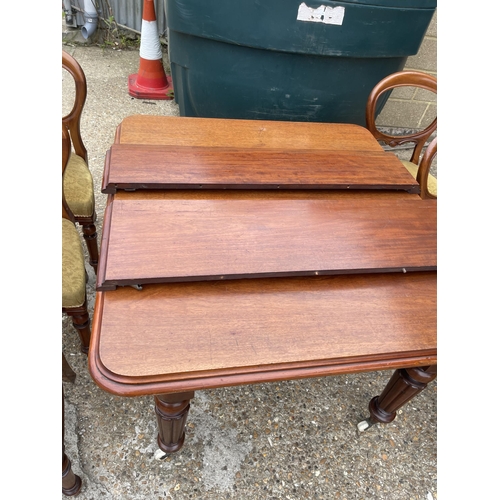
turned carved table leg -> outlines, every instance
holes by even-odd
[[[62,493],[66,496],[73,496],[78,494],[82,486],[82,482],[80,477],[73,472],[70,461],[65,453],[65,449],[64,442],[65,438],[64,415],[64,391],[63,393],[62,416]]]
[[[190,401],[194,396],[194,391],[180,393],[155,395],[154,398],[159,431],[157,440],[159,448],[166,453],[172,453],[181,449],[183,445],[185,437],[185,426],[190,406]]]
[[[404,369],[396,370],[383,391],[381,395],[375,397],[370,401],[369,406],[370,418],[358,424],[358,428],[361,432],[376,423],[390,423],[395,419],[397,410],[408,402],[426,388],[427,384],[435,379],[437,375],[437,365]]]

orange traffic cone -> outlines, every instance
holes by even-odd
[[[161,46],[159,39],[155,9],[153,0],[144,0],[141,31],[140,58],[140,66],[137,74],[129,75],[128,83],[130,95],[136,98],[144,99],[163,100],[168,100],[173,99],[173,89],[171,77],[167,76],[163,67]]]

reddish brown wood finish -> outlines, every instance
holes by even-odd
[[[90,326],[90,318],[88,313],[87,298],[85,294],[85,299],[82,305],[75,307],[63,307],[61,311],[71,317],[74,328],[76,329],[79,335],[81,343],[81,351],[86,354],[88,354],[91,333]],[[63,176],[70,155],[71,147],[69,132],[63,121],[62,128],[62,172]],[[75,218],[66,202],[63,188],[62,190],[62,217],[75,223]],[[64,369],[64,360],[63,362],[63,371]],[[66,375],[70,376],[68,371]]]
[[[82,482],[80,477],[74,473],[71,467],[71,463],[65,452],[65,428],[64,424],[65,420],[64,410],[65,412],[64,397],[64,390],[63,388],[62,403],[62,493],[66,496],[76,496],[80,491],[82,486]]]
[[[80,217],[78,218],[77,222],[81,225],[83,237],[88,249],[89,253],[89,263],[97,274],[97,271],[99,259],[98,243],[97,231],[95,223],[97,219],[96,215],[92,215],[94,216],[88,218]]]
[[[148,284],[140,291],[127,287],[97,293],[89,358],[89,372],[100,387],[114,394],[125,396],[154,395],[159,430],[158,445],[167,453],[177,450],[183,445],[185,420],[194,391],[220,387],[387,369],[426,370],[437,362],[436,317],[436,271],[405,273],[383,273]],[[268,154],[278,151],[338,152],[338,158],[345,150],[379,153],[383,150],[367,130],[353,125],[297,123],[144,116],[125,118],[116,130],[115,144],[202,148],[215,148],[221,153],[229,148],[256,149]],[[305,239],[297,229],[297,218],[314,217],[318,203],[342,202],[351,207],[352,222],[358,221],[369,202],[400,208],[406,199],[417,203],[405,205],[421,214],[423,252],[435,252],[435,220],[429,224],[426,204],[417,195],[395,190],[249,190],[172,190],[119,191],[110,197],[103,226],[103,248],[120,233],[111,214],[117,208],[151,209],[158,202],[180,201],[193,209],[195,200],[206,206],[222,201],[234,206],[246,201],[257,216],[265,206],[277,209],[282,201],[290,208],[289,221],[294,220],[283,248],[290,244],[293,227]],[[180,229],[156,213],[155,230],[166,243],[170,234],[170,249],[176,251],[172,234]],[[198,225],[190,239],[191,253],[185,264],[190,269],[203,250]],[[390,400],[408,401],[405,384],[392,384]],[[131,226],[140,233],[143,227],[137,224],[143,214],[129,212]],[[350,248],[345,248],[341,255],[359,251],[359,245],[370,246],[361,238]],[[401,230],[393,246],[403,245],[408,233]],[[220,238],[203,252],[214,255],[220,245]],[[341,236],[352,232],[352,224],[345,223],[345,227],[336,229]],[[122,245],[121,250],[131,252],[140,264],[140,252]],[[392,216],[387,209],[384,231],[390,231]],[[383,411],[392,411],[386,396],[381,396]],[[106,270],[102,260],[98,284],[103,282]],[[243,233],[234,230],[230,235],[236,244]],[[277,264],[281,261],[270,251],[267,256]],[[284,220],[280,210],[271,221]],[[130,256],[119,256],[125,267]],[[232,260],[226,258],[223,275]],[[325,230],[321,236],[331,236],[332,231]],[[377,239],[366,237],[373,246]],[[320,219],[327,227],[329,218]]]
[[[418,183],[402,166],[398,159],[381,151],[318,151],[236,148],[220,148],[173,146],[132,145],[114,144],[108,152],[103,176],[102,193],[115,193],[117,189],[303,189],[398,189],[416,193],[420,191]]]
[[[437,80],[434,76],[418,71],[401,71],[389,75],[380,81],[373,89],[368,98],[366,106],[366,126],[377,140],[381,141],[392,147],[410,143],[414,144],[412,155],[409,161],[419,166],[416,178],[420,186],[421,195],[423,199],[431,198],[435,198],[428,190],[427,185],[430,166],[433,158],[437,151],[437,139],[432,150],[425,156],[421,157],[423,151],[426,143],[437,130],[437,117],[425,128],[406,135],[392,135],[387,132],[382,132],[377,128],[375,117],[377,102],[381,95],[390,90],[403,87],[418,88],[437,94]]]
[[[62,125],[62,182],[61,186],[62,202],[62,217],[75,223],[75,219],[73,214],[70,209],[65,198],[63,183],[64,173],[68,163],[71,152],[71,141],[68,128],[63,122]]]
[[[87,96],[87,85],[85,75],[80,65],[71,55],[62,50],[62,68],[68,72],[74,80],[75,86],[75,100],[72,109],[67,115],[63,116],[62,121],[69,131],[72,144],[76,155],[80,156],[88,165],[88,158],[87,151],[82,138],[80,125],[81,121],[81,117]],[[95,272],[97,272],[99,257],[97,234],[95,223],[97,219],[95,207],[93,213],[89,217],[77,215],[75,217],[76,222],[82,226],[83,236],[87,246],[89,254],[89,263],[93,267]]]
[[[62,311],[71,317],[72,323],[80,338],[81,353],[88,354],[91,334],[90,317],[88,311],[88,304],[86,298],[83,305],[79,307],[63,308]]]
[[[437,137],[435,137],[430,143],[426,149],[422,157],[417,174],[417,180],[421,188],[421,195],[422,199],[436,199],[436,196],[430,193],[428,187],[428,179],[429,173],[433,160],[437,153]]]
[[[80,125],[81,118],[87,95],[87,85],[85,75],[80,65],[69,53],[62,51],[62,68],[68,72],[73,78],[75,86],[75,98],[72,109],[69,113],[62,118],[63,123],[68,128],[73,146],[76,154],[82,158],[87,164],[88,160],[87,151],[82,138]]]
[[[63,450],[62,473],[62,493],[66,496],[73,496],[78,495],[80,491],[82,486],[82,482],[80,477],[73,472],[71,467],[71,463],[67,456]]]
[[[437,365],[433,365],[425,367],[418,367],[396,370],[381,395],[373,398],[369,405],[370,417],[373,422],[388,423],[395,419],[397,410],[426,388],[427,384],[435,379],[437,375]]]
[[[363,151],[384,151],[370,132],[359,125],[305,122],[289,122],[258,120],[236,120],[212,118],[178,117],[141,115],[125,117],[115,133],[115,143],[126,144],[159,145],[220,148],[232,147],[245,148],[290,150]]]
[[[417,270],[431,270],[436,268],[436,205],[433,201],[411,200],[324,200],[262,201],[258,202],[229,200],[138,200],[114,201],[107,207],[106,225],[112,228],[112,233],[103,235],[101,265],[98,276],[97,290],[105,290],[122,285],[201,280],[213,280],[252,277],[292,276],[368,272],[403,272]]]
[[[248,200],[257,203],[266,200],[358,200],[362,199],[381,200],[407,199],[418,200],[418,195],[396,190],[350,190],[343,189],[335,190],[309,190],[297,189],[281,190],[277,189],[247,190],[230,189],[196,190],[178,189],[174,190],[142,190],[130,192],[124,191],[119,191],[115,194],[108,197],[108,204],[115,200],[181,200],[185,201],[192,200]]]
[[[172,453],[178,451],[183,445],[185,437],[185,426],[190,406],[190,401],[194,396],[194,391],[182,393],[156,395],[154,399],[159,431],[157,440],[159,448],[166,453]]]
[[[423,130],[412,134],[396,136],[387,134],[382,132],[377,129],[375,121],[375,115],[377,103],[380,96],[389,90],[402,87],[415,87],[437,93],[437,79],[433,76],[426,73],[415,71],[401,71],[389,75],[380,81],[372,90],[367,100],[366,109],[366,126],[376,139],[382,141],[392,147],[403,144],[410,143],[416,143],[410,161],[418,166],[420,155],[426,142],[432,134],[437,128],[437,117]]]
[[[436,362],[436,272],[399,274],[343,275],[332,277],[244,280],[148,285],[141,292],[125,286],[111,292],[97,292],[89,364],[91,374],[102,388],[119,395],[163,394],[243,384],[404,367],[427,366]]]

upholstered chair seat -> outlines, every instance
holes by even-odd
[[[63,308],[72,308],[81,306],[85,303],[86,285],[86,279],[84,259],[84,255],[79,234],[75,227],[74,223],[67,219],[62,218],[62,304]]]
[[[66,199],[70,209],[76,217],[91,217],[94,211],[95,202],[94,195],[93,179],[89,169],[84,159],[72,152],[64,176],[63,187]]]
[[[87,86],[85,74],[79,63],[70,55],[62,50],[62,67],[73,79],[75,86],[75,92],[73,106],[70,112],[63,116],[63,121],[69,132],[72,145],[72,150],[63,181],[63,188],[66,201],[75,221],[81,228],[88,251],[90,265],[97,271],[99,256],[96,223],[96,217],[93,179],[88,163],[88,154],[82,138],[80,127],[81,119],[87,94]]]
[[[437,178],[430,173],[427,180],[428,184],[428,190],[430,194],[437,198]],[[409,161],[400,160],[408,171],[413,177],[413,178],[417,179],[417,175],[419,166]]]
[[[65,198],[65,191],[63,187],[62,192],[62,311],[72,318],[73,325],[80,337],[82,353],[88,353],[90,341],[90,319],[87,307],[86,285],[87,277],[81,236],[75,225],[75,218]],[[71,153],[71,142],[69,132],[63,121],[62,130],[62,185],[64,183]],[[68,364],[63,362],[63,376],[69,379],[73,376]]]

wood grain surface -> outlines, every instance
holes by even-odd
[[[158,116],[148,115],[135,115],[124,118],[117,130],[114,143],[132,144],[220,147],[265,148],[276,148],[280,150],[330,150],[384,151],[368,130],[358,125],[346,124],[302,122],[288,122],[264,120],[241,120],[210,118]]]
[[[343,200],[262,200],[257,203],[247,200],[115,200],[107,206],[104,224],[109,230],[103,232],[97,287],[100,291],[118,285],[200,280],[214,280],[239,278],[370,272],[427,270],[436,268],[436,236],[437,231],[436,204],[433,200],[407,199],[354,199]]]
[[[370,189],[364,190],[314,190],[292,189],[285,190],[273,189],[250,190],[224,189],[197,190],[191,189],[160,190],[118,191],[110,197],[110,200],[215,200],[219,199],[226,200],[248,200],[257,203],[263,200],[342,200],[365,199],[382,200],[407,199],[420,200],[420,195],[397,190],[374,190]]]
[[[100,387],[118,395],[166,394],[235,385],[367,371],[432,365],[437,363],[436,312],[436,271],[424,271],[436,268],[436,203],[398,189],[372,189],[379,171],[368,169],[362,175],[371,176],[371,189],[300,189],[296,179],[325,179],[333,157],[346,184],[360,158],[384,159],[384,166],[394,161],[366,129],[357,125],[237,120],[136,115],[124,119],[117,129],[113,149],[114,165],[143,166],[148,172],[148,182],[163,182],[165,173],[176,175],[170,190],[119,191],[109,197],[103,225],[102,250],[97,280],[97,291],[89,356],[89,372]],[[260,190],[246,189],[178,189],[196,181],[209,185],[215,168],[224,188],[260,178]],[[317,169],[313,176],[297,159],[306,152],[316,159]],[[275,189],[284,177],[297,189]],[[384,169],[385,188],[397,181]],[[150,156],[145,161],[139,145],[147,145]],[[271,165],[280,165],[279,177],[273,177]],[[137,283],[143,284],[142,290],[119,285]],[[234,162],[234,149],[245,158]],[[166,160],[165,150],[176,152]]]
[[[237,148],[226,148],[114,144],[109,151],[106,160],[102,186],[102,193],[115,193],[117,189],[215,189],[220,188],[247,189],[399,189],[419,193],[419,186],[417,182],[403,166],[396,156],[380,151],[359,151],[355,149],[338,151],[310,150],[292,150]]]
[[[427,273],[347,275],[329,277],[246,280],[148,285],[141,292],[127,287],[99,294],[92,336],[103,367],[114,374],[128,378],[155,377],[164,381],[198,377],[200,372],[233,373],[253,373],[293,366],[309,366],[325,364],[346,364],[345,371],[358,371],[362,364],[375,360],[395,360],[424,354],[436,356],[436,272]]]

